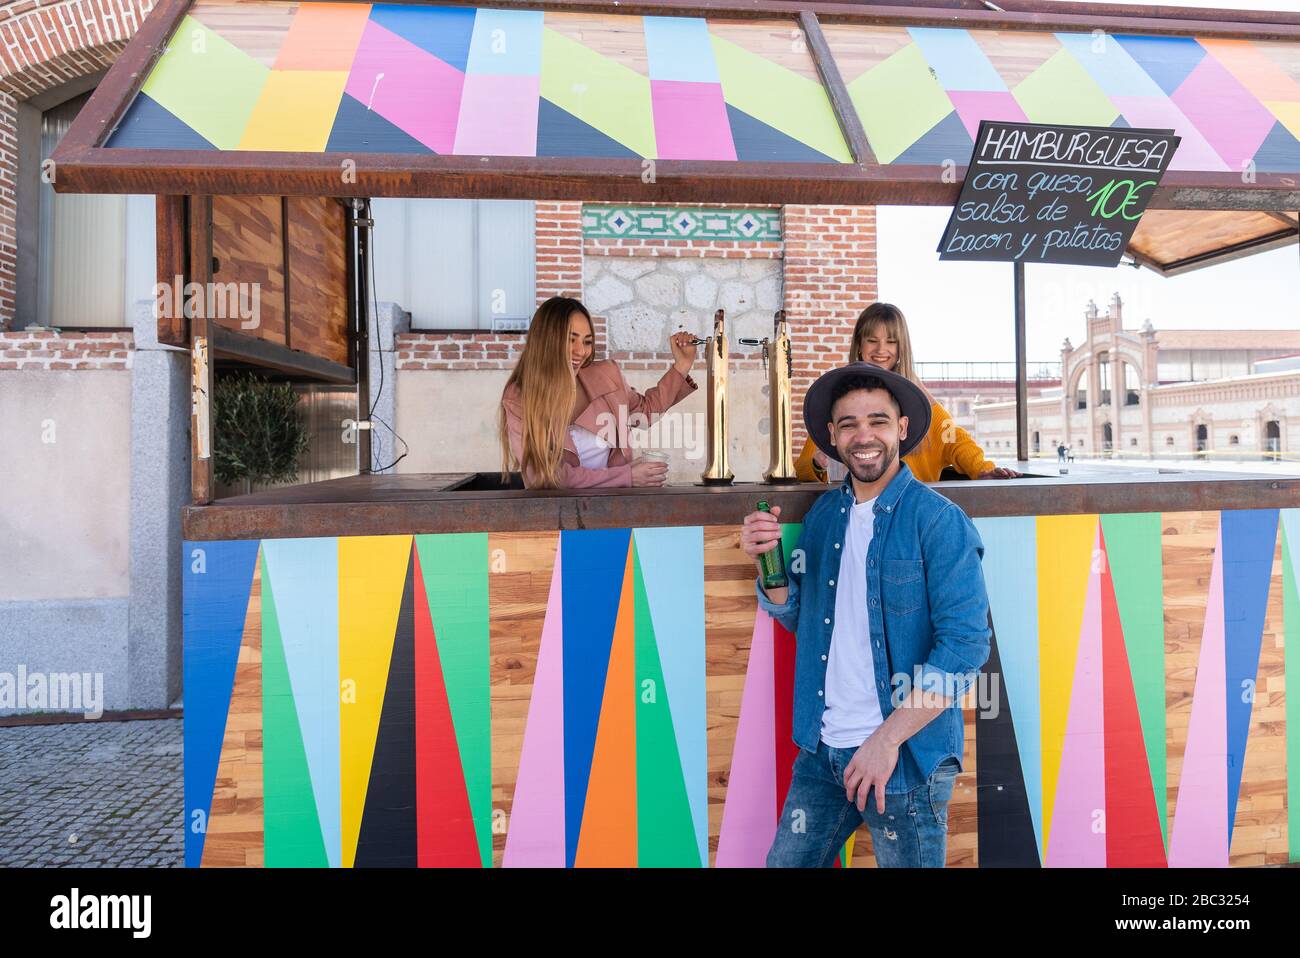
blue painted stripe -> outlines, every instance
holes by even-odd
[[[1038,631],[1036,519],[1032,517],[980,518],[973,520],[986,549],[982,566],[996,633],[1008,702],[1011,712],[1037,847],[1042,848],[1042,768]]]
[[[1107,96],[1168,98],[1160,86],[1142,67],[1116,38],[1100,32],[1096,34],[1056,33],[1056,37],[1071,54],[1084,68]]]
[[[1166,95],[1172,95],[1206,55],[1206,51],[1194,38],[1184,37],[1116,34],[1114,38]]]
[[[634,538],[652,622],[687,795],[702,863],[707,863],[707,741],[703,527],[666,527],[634,529]]]
[[[329,867],[341,867],[341,806],[338,599],[338,540],[332,537],[264,540],[263,547],[267,573],[272,581],[284,655],[295,704]]]
[[[561,532],[562,562],[564,742],[566,865],[573,866],[576,856],[603,696],[631,534],[629,529],[605,529]],[[634,817],[634,805],[628,813]]]
[[[1250,723],[1277,534],[1278,510],[1229,510],[1221,512],[1221,531],[1223,546],[1223,577],[1225,632],[1225,671],[1227,714],[1228,806],[1229,843],[1232,834]]]
[[[185,867],[200,866],[216,776],[258,550],[259,540],[235,541],[184,542],[182,546],[183,580],[183,631],[184,743]]]
[[[981,47],[966,30],[942,28],[910,27],[908,32],[917,45],[942,86],[948,90],[965,91],[1007,92],[1006,84]]]
[[[705,20],[701,18],[645,16],[643,21],[650,80],[720,83],[714,51]]]
[[[391,32],[400,36],[461,71],[465,71],[476,14],[473,8],[435,7],[394,4],[376,4],[371,8],[370,19]]]
[[[478,9],[469,51],[466,72],[482,74],[540,77],[543,21],[544,14],[540,11]]]

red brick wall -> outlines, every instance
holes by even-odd
[[[795,356],[793,384],[796,446],[802,448],[802,396],[814,380],[822,373],[845,362],[855,317],[878,296],[876,251],[876,208],[870,207],[785,206],[783,220],[785,254],[784,273],[784,300],[791,327],[792,346]]]
[[[539,202],[535,204],[536,231],[535,254],[535,281],[538,304],[554,295],[581,298],[583,281],[582,260],[583,251],[580,202]]]
[[[84,370],[129,369],[130,353],[134,350],[132,334],[127,332],[86,332],[18,331],[14,332],[0,332],[0,370]]]
[[[401,370],[512,369],[524,339],[524,333],[466,332],[450,333],[404,333],[397,336],[394,348],[396,367]]]

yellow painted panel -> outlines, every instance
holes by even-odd
[[[1042,855],[1046,853],[1072,689],[1088,583],[1093,561],[1099,517],[1095,514],[1072,516],[1039,516],[1036,521],[1038,577],[1038,598],[1041,744],[1042,748]]]
[[[340,714],[342,866],[353,867],[358,838],[412,544],[409,536],[340,536],[338,564]]]
[[[270,70],[238,146],[240,150],[306,152],[323,152],[327,143],[348,77],[345,71]]]

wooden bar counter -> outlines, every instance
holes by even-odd
[[[738,549],[739,523],[760,497],[782,506],[790,552],[803,515],[826,487],[764,485],[538,492],[496,488],[491,474],[360,476],[223,500],[184,511],[187,865],[430,866],[761,866],[777,824],[796,749],[790,739],[794,637],[756,608],[753,566]],[[1300,478],[1072,464],[1066,477],[1037,461],[1015,467],[1039,475],[1010,481],[935,484],[973,518],[982,537],[995,640],[982,677],[965,702],[966,752],[950,809],[950,866],[1264,865],[1300,860],[1300,734],[1286,734],[1300,699]],[[841,852],[841,865],[875,864],[864,828]]]

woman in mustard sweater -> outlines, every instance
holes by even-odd
[[[986,458],[983,451],[967,432],[953,422],[951,414],[927,392],[932,404],[931,424],[928,432],[919,445],[904,459],[916,478],[923,482],[936,482],[944,468],[950,466],[972,479],[1002,479],[1019,477],[1019,473],[1011,469],[998,467]],[[891,304],[877,302],[866,308],[856,320],[849,352],[849,362],[866,361],[901,374],[924,389],[915,372],[907,323],[901,311]],[[796,464],[796,476],[803,481],[827,481],[828,458],[808,439]]]

